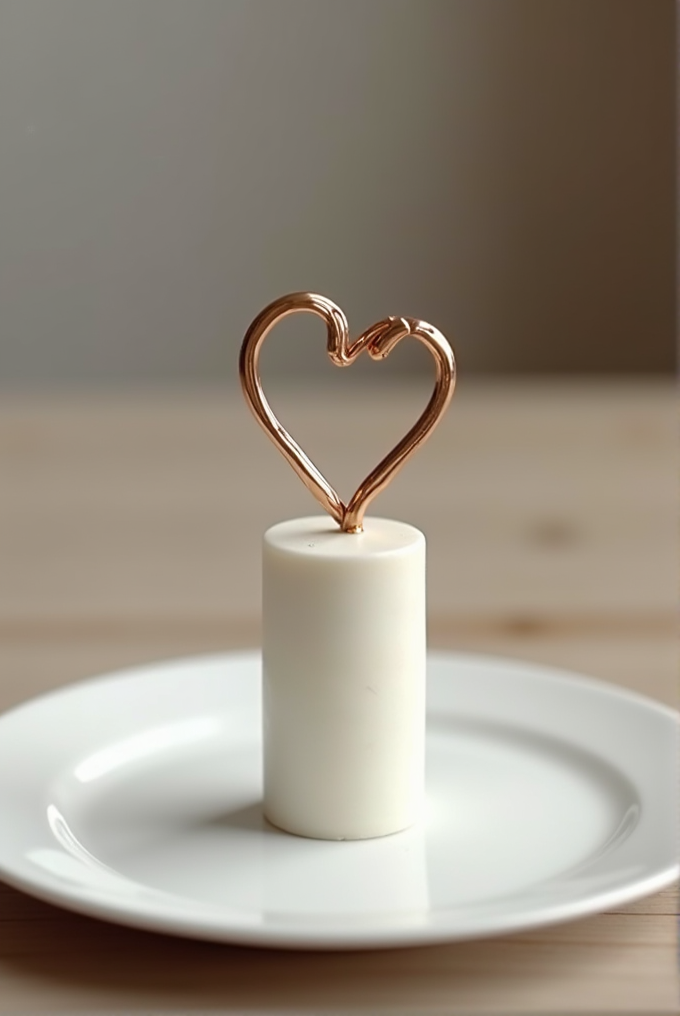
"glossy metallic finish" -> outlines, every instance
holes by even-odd
[[[436,328],[416,318],[390,317],[373,325],[351,343],[347,320],[339,307],[323,296],[302,292],[281,297],[266,307],[250,325],[241,347],[239,369],[244,396],[256,418],[313,495],[346,533],[362,532],[363,516],[368,505],[402,467],[410,456],[428,437],[441,418],[453,395],[456,376],[454,354],[447,340]],[[384,359],[404,337],[412,336],[422,342],[434,356],[436,371],[434,391],[425,409],[414,425],[362,482],[348,503],[344,503],[322,474],[277,419],[264,395],[258,367],[262,343],[275,325],[286,317],[298,313],[314,313],[325,322],[327,330],[327,352],[334,365],[343,367],[351,365],[365,349],[374,360]]]

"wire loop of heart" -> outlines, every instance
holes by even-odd
[[[364,514],[368,505],[386,486],[420,445],[427,439],[447,408],[455,388],[456,370],[453,352],[446,338],[433,326],[423,321],[402,317],[389,317],[371,326],[356,339],[350,343],[348,323],[342,310],[325,296],[302,292],[281,297],[262,310],[249,327],[242,344],[239,363],[240,380],[246,401],[259,423],[316,499],[346,533],[362,532]],[[434,358],[436,370],[434,390],[426,407],[409,431],[364,479],[348,503],[344,503],[323,475],[277,419],[265,397],[259,372],[259,356],[263,342],[274,327],[285,318],[296,313],[313,313],[326,323],[328,356],[336,366],[350,366],[364,350],[375,360],[385,359],[404,337],[415,337],[426,346]]]

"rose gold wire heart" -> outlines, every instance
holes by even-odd
[[[239,363],[240,378],[245,398],[257,420],[313,495],[345,532],[362,532],[364,514],[368,505],[402,467],[415,450],[427,439],[447,408],[453,394],[456,374],[453,351],[444,336],[434,327],[418,319],[390,317],[370,327],[354,341],[350,343],[347,319],[339,307],[323,296],[303,292],[284,296],[267,306],[250,325],[242,344]],[[286,317],[298,313],[314,313],[325,322],[327,329],[327,353],[336,366],[350,366],[365,349],[373,359],[385,359],[402,338],[412,336],[420,340],[434,356],[436,369],[434,391],[425,409],[411,429],[365,478],[346,506],[314,464],[279,422],[265,397],[258,369],[261,346],[273,327]]]

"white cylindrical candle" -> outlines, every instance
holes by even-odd
[[[282,522],[266,531],[263,543],[263,688],[264,814],[275,826],[298,835],[326,839],[358,839],[388,835],[413,825],[420,815],[424,783],[425,678],[426,652],[425,573],[425,538],[418,529],[397,521],[368,517],[361,533],[345,533],[328,517],[311,517]]]

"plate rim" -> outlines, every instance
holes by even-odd
[[[201,916],[187,916],[177,912],[169,919],[108,901],[82,899],[61,884],[55,889],[48,878],[27,879],[7,866],[0,852],[0,877],[6,884],[50,904],[90,917],[144,930],[229,944],[290,949],[340,950],[393,948],[478,939],[530,930],[584,917],[628,904],[672,885],[680,875],[680,858],[660,871],[631,881],[627,886],[601,890],[576,899],[481,920],[466,929],[456,929],[431,921],[412,927],[400,925],[378,929],[370,926],[344,934],[342,929],[315,931],[283,925],[280,930],[231,926],[218,922],[212,926]],[[680,711],[635,691],[570,670],[512,657],[491,654],[434,649],[428,651],[428,663],[467,664],[501,668],[518,668],[531,675],[586,692],[599,692],[656,714],[673,725],[676,739],[680,730]],[[31,697],[0,714],[0,729],[6,720],[41,703],[107,683],[114,684],[156,672],[238,662],[256,664],[261,656],[258,647],[197,654],[150,661],[94,675]]]

